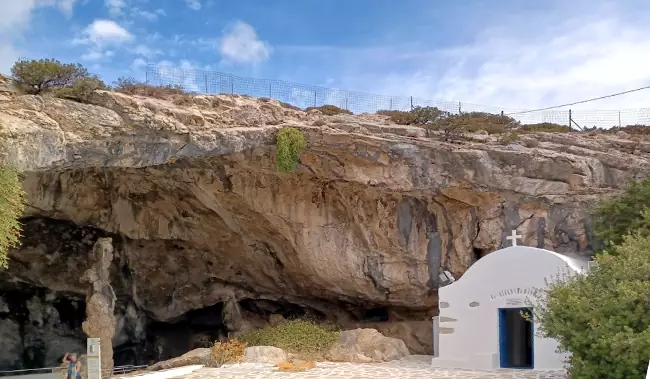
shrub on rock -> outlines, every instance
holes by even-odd
[[[14,247],[20,243],[21,224],[19,220],[23,213],[26,202],[26,195],[23,190],[19,171],[11,166],[5,165],[0,165],[0,269],[8,268],[8,252],[9,248]]]
[[[300,155],[305,146],[305,140],[303,135],[299,129],[295,128],[283,128],[277,133],[276,154],[276,164],[278,172],[292,172],[296,170]]]
[[[250,332],[240,337],[240,340],[250,346],[272,346],[296,355],[303,359],[322,359],[338,338],[339,332],[334,330],[330,330],[313,322],[304,320],[290,320],[276,325],[267,327]]]

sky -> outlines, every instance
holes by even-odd
[[[7,72],[18,57],[30,59],[55,58],[63,62],[79,62],[109,83],[123,75],[145,81],[147,68],[157,64],[159,78],[199,90],[219,78],[212,71],[243,77],[283,80],[335,89],[325,94],[318,93],[319,101],[371,107],[403,107],[408,96],[431,101],[422,105],[442,105],[455,108],[460,101],[465,110],[506,111],[543,108],[577,101],[650,85],[650,3],[646,0],[546,0],[542,1],[494,0],[489,2],[477,0],[436,1],[432,0],[179,0],[0,0],[3,15],[0,19],[0,72]],[[621,109],[624,124],[650,119],[650,105],[650,89],[569,107],[590,117],[588,121],[611,123]],[[308,86],[276,89],[277,94],[308,105],[315,98]],[[266,94],[266,84],[239,79],[238,86],[252,88]],[[385,97],[351,94],[342,90],[396,96],[395,101]],[[531,117],[565,117],[537,111]]]

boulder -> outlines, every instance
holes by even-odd
[[[280,348],[269,346],[254,346],[252,347],[246,347],[244,355],[244,362],[249,363],[279,364],[287,360],[288,356],[286,352]]]
[[[153,371],[162,370],[185,366],[192,365],[197,365],[212,366],[212,357],[210,348],[199,348],[190,351],[178,357],[156,363],[148,368],[149,371]]]
[[[365,363],[384,362],[397,360],[410,355],[409,351],[402,340],[394,338],[387,337],[383,335],[375,329],[358,329],[341,332],[338,342],[329,350],[328,359],[335,361],[341,361],[357,363]]]

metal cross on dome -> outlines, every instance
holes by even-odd
[[[516,229],[513,229],[512,232],[511,236],[506,237],[507,240],[511,240],[512,242],[512,246],[517,246],[517,240],[518,238],[522,238],[522,236],[518,234],[517,233]]]

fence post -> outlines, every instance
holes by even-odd
[[[317,94],[315,89],[314,94],[314,105],[312,106],[316,107],[316,100]]]
[[[568,127],[569,125],[570,130],[572,130],[572,111],[573,110],[569,109],[569,122]]]
[[[410,100],[410,105],[412,111],[413,109],[413,98],[411,95]]]
[[[149,86],[149,74],[150,66],[148,66],[145,72],[145,85]]]
[[[345,109],[348,110],[349,110],[348,107],[348,98],[345,98]]]
[[[504,112],[502,109],[501,114],[501,121],[504,122]]]
[[[390,100],[389,103],[389,110],[392,110],[392,97],[388,100]]]
[[[272,83],[270,83],[269,86],[269,98],[272,98]]]
[[[619,109],[618,114],[618,125],[620,129],[621,127],[621,113]]]
[[[208,94],[209,94],[208,83],[208,76],[206,72],[204,79],[205,79],[205,93]]]
[[[462,113],[461,102],[459,102],[458,106],[459,114],[460,114]]]
[[[231,74],[230,76],[231,88],[231,95],[234,94],[234,78]]]

